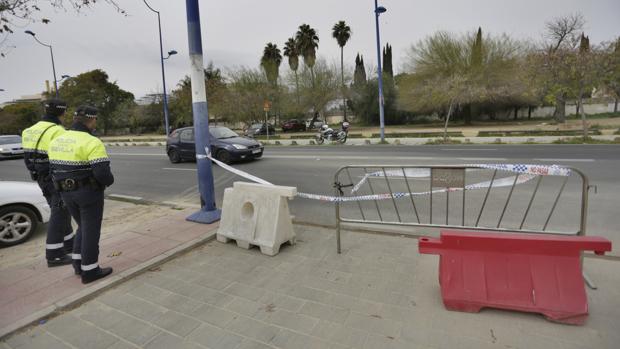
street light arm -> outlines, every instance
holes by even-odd
[[[154,9],[148,4],[146,0],[143,0],[143,1],[148,8],[152,11],[158,14],[159,14],[159,11],[158,11]]]

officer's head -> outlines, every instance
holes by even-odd
[[[98,111],[95,107],[89,106],[80,106],[76,111],[74,115],[74,121],[78,122],[82,124],[92,131],[96,128],[97,115]]]
[[[52,116],[54,117],[58,117],[62,116],[65,112],[67,108],[67,103],[59,99],[50,99],[45,102],[44,106],[46,115]]]

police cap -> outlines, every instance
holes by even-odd
[[[53,116],[60,116],[65,112],[67,108],[67,104],[63,100],[57,99],[50,99],[46,101],[44,105],[46,114]]]
[[[90,106],[81,106],[75,111],[75,116],[78,116],[90,118],[97,118],[97,114],[98,112],[97,108]]]

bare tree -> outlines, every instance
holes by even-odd
[[[556,108],[554,116],[558,122],[565,122],[566,112],[566,101],[571,93],[571,85],[575,82],[570,73],[571,68],[574,62],[573,58],[580,43],[580,36],[585,24],[585,20],[582,14],[577,13],[555,18],[546,23],[545,42],[542,54],[542,67],[546,74],[548,79],[548,89],[554,97]]]

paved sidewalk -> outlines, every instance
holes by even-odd
[[[41,318],[58,311],[100,290],[123,281],[150,266],[170,258],[179,252],[213,237],[217,225],[203,225],[185,221],[185,217],[194,210],[175,210],[143,206],[138,210],[131,208],[132,204],[117,204],[116,214],[105,219],[117,219],[115,231],[104,231],[101,238],[99,263],[103,266],[114,267],[114,274],[90,285],[83,285],[80,278],[74,275],[72,266],[48,268],[44,256],[44,236],[38,237],[37,241],[29,241],[30,246],[16,246],[12,248],[23,255],[3,250],[0,272],[0,337]],[[153,219],[153,212],[158,212],[160,217]],[[126,225],[120,225],[118,221],[127,221]],[[131,217],[131,215],[142,215],[145,217]]]
[[[333,230],[295,225],[299,243],[295,247],[285,246],[275,258],[261,255],[258,249],[244,250],[231,243],[211,242],[102,294],[94,299],[43,324],[8,338],[0,344],[7,348],[208,348],[212,349],[285,348],[360,348],[364,349],[431,348],[564,348],[617,348],[620,338],[617,325],[620,318],[620,276],[617,272],[619,261],[588,258],[585,264],[586,271],[598,282],[599,290],[589,292],[590,316],[585,326],[570,326],[548,322],[538,315],[504,311],[488,310],[475,314],[446,311],[442,305],[437,276],[438,256],[418,254],[416,239],[361,233],[343,232],[343,255],[336,254]]]

